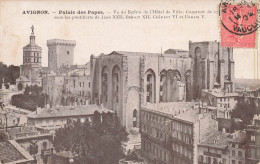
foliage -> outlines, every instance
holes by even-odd
[[[5,83],[15,84],[16,83],[16,79],[19,78],[20,74],[20,68],[21,67],[12,65],[8,66],[2,62],[0,62],[0,85],[2,85],[2,81],[3,77],[5,79]]]
[[[127,141],[127,133],[125,128],[121,126],[118,118],[114,116],[106,114],[106,117],[104,117],[102,122],[94,118],[92,122],[86,121],[82,124],[79,120],[64,128],[62,128],[56,131],[56,136],[54,142],[54,146],[57,151],[70,151],[78,154],[78,158],[75,159],[75,163],[81,164],[85,163],[98,164],[102,163],[103,164],[111,164],[118,163],[119,159],[123,158],[122,142]]]
[[[4,142],[8,140],[8,136],[5,132],[1,131],[0,132],[0,142]]]
[[[42,92],[43,88],[36,85],[32,86],[26,86],[24,93],[24,95],[37,96],[39,96]]]
[[[242,120],[246,125],[251,124],[251,120],[252,121],[255,114],[259,114],[259,109],[258,109],[253,101],[247,100],[243,97],[238,101],[236,108],[231,113],[231,118],[238,118]]]
[[[43,94],[42,93],[42,88],[36,85],[34,86],[27,86],[25,89],[24,94],[20,94],[14,95],[11,97],[11,104],[17,107],[34,111],[36,110],[36,107],[44,107],[44,102],[45,98]]]

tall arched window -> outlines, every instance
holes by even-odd
[[[218,67],[219,63],[218,65],[219,61],[218,53],[215,54],[215,58],[214,65],[215,63],[214,70],[214,78],[216,78],[217,83],[218,81],[217,77],[218,75]]]
[[[173,70],[169,69],[168,71],[167,69],[167,102],[174,102],[179,100],[179,96],[178,87],[179,87],[177,81],[180,81],[181,77],[181,76],[178,70]]]
[[[202,74],[200,67],[201,54],[201,50],[198,46],[195,50],[194,62],[193,69],[193,81],[194,85],[193,83],[194,88],[193,93],[194,94],[193,97],[194,99],[198,98],[200,91],[198,90],[200,90],[199,86],[200,82],[200,79],[202,79],[201,73]]]
[[[160,102],[167,102],[167,74],[166,70],[162,70],[164,71],[161,71],[160,76]]]
[[[186,92],[186,100],[189,101],[191,100],[191,71],[189,70],[188,71],[187,70],[185,74],[185,78]]]
[[[133,127],[137,127],[137,111],[138,110],[134,109],[133,114]]]
[[[120,86],[120,76],[121,74],[119,66],[116,65],[113,69],[112,72],[112,77],[113,85],[112,83],[113,88],[112,86],[113,92],[113,103],[117,103],[119,102]]]
[[[102,74],[102,102],[105,103],[108,101],[108,69],[105,65],[105,67],[103,67]]]
[[[75,89],[75,79],[73,79],[73,85]]]
[[[155,74],[153,70],[151,69],[149,69],[146,73],[146,101],[152,103],[156,102],[155,101],[155,82],[156,82],[155,78]]]

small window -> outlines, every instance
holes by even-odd
[[[251,141],[254,142],[255,140],[255,135],[251,135]]]
[[[42,145],[42,150],[47,150],[47,142],[43,142]]]
[[[67,54],[69,54],[69,51],[67,51]]]
[[[241,151],[238,151],[238,155],[239,157],[243,157],[243,155]]]
[[[137,117],[137,110],[135,108],[133,112],[133,117]]]
[[[232,156],[235,156],[235,152],[236,151],[232,150]]]

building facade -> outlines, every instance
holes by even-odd
[[[0,160],[1,164],[33,164],[35,163],[35,159],[26,151],[15,141],[13,140],[9,140],[5,142],[0,142]]]
[[[53,150],[53,140],[54,134],[50,133],[47,131],[39,131],[36,129],[32,127],[21,127],[19,128],[13,128],[8,131],[9,137],[13,140],[14,140],[26,151],[36,159],[37,163],[46,164],[50,162],[50,155],[52,154]]]
[[[62,74],[58,74],[50,75],[43,77],[43,94],[44,92],[48,96],[47,100],[50,105],[53,106],[63,106],[84,105],[88,105],[91,97],[90,91],[91,91],[90,87],[91,87],[90,83],[89,66],[85,64],[83,68],[78,68],[81,66],[77,66],[77,68],[73,68],[72,70]]]
[[[143,156],[147,161],[147,163],[155,164],[159,163],[172,164],[186,163],[184,164],[198,164],[198,159],[197,145],[209,135],[217,130],[217,121],[213,119],[209,113],[204,113],[200,110],[198,106],[191,102],[177,102],[175,103],[157,104],[152,107],[148,106],[141,109],[140,124],[140,128],[142,145],[142,152]]]
[[[195,99],[201,98],[203,88],[204,89],[213,89],[215,85],[227,92],[233,92],[234,71],[233,48],[221,47],[219,42],[214,41],[200,42],[193,42],[189,41],[189,53],[192,60],[191,65],[192,98]]]
[[[208,136],[205,140],[198,144],[198,164],[247,164],[245,160],[245,139],[246,135],[245,131],[238,131],[232,134],[227,133],[219,131],[218,131]]]
[[[96,112],[100,113],[102,119],[102,115],[110,113],[113,114],[114,112],[105,108],[95,105],[88,105],[86,106],[66,106],[49,108],[45,108],[40,111],[35,112],[28,115],[28,125],[31,126],[41,129],[46,130],[50,130],[54,132],[55,130],[60,128],[64,128],[66,124],[68,124],[74,121],[80,120],[81,122],[88,121],[93,121],[93,117]]]
[[[203,104],[207,103],[205,104],[208,106],[215,107],[224,108],[228,110],[233,110],[236,106],[238,99],[238,94],[235,92],[223,92],[222,90],[218,89],[214,89],[210,90],[202,90],[202,96]]]
[[[74,48],[76,44],[76,41],[74,40],[70,40],[54,39],[50,39],[52,40],[47,40],[48,52],[48,67],[52,70],[56,71],[60,68],[66,67],[67,68],[71,67],[73,65],[74,59]]]
[[[249,164],[258,164],[260,161],[260,129],[259,131],[260,125],[260,119],[259,115],[255,115],[254,118],[253,123],[252,125],[248,125],[246,129],[247,134],[246,139],[247,144],[246,149],[246,163]]]
[[[30,36],[30,42],[27,46],[23,47],[23,63],[20,67],[20,76],[17,80],[16,78],[16,84],[19,91],[24,90],[27,84],[28,85],[36,85],[41,86],[42,84],[41,74],[40,73],[42,69],[41,63],[42,57],[42,48],[35,43],[34,27],[32,25],[32,32]]]
[[[102,104],[107,108],[117,112],[122,124],[127,127],[127,129],[139,127],[139,118],[141,106],[148,103],[171,102],[185,101],[190,99],[190,79],[191,74],[190,65],[191,62],[187,51],[175,50],[177,51],[166,51],[168,52],[163,54],[151,53],[127,52],[115,51],[107,55],[101,54],[100,56],[96,57],[92,55],[90,60],[91,98],[91,103],[96,104]]]

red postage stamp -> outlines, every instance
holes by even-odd
[[[255,48],[256,46],[257,30],[259,26],[259,23],[257,19],[257,5],[253,3],[248,4],[250,3],[242,4],[243,3],[236,4],[222,3],[221,5],[220,3],[221,23],[221,46],[226,47],[232,47],[251,48]]]

